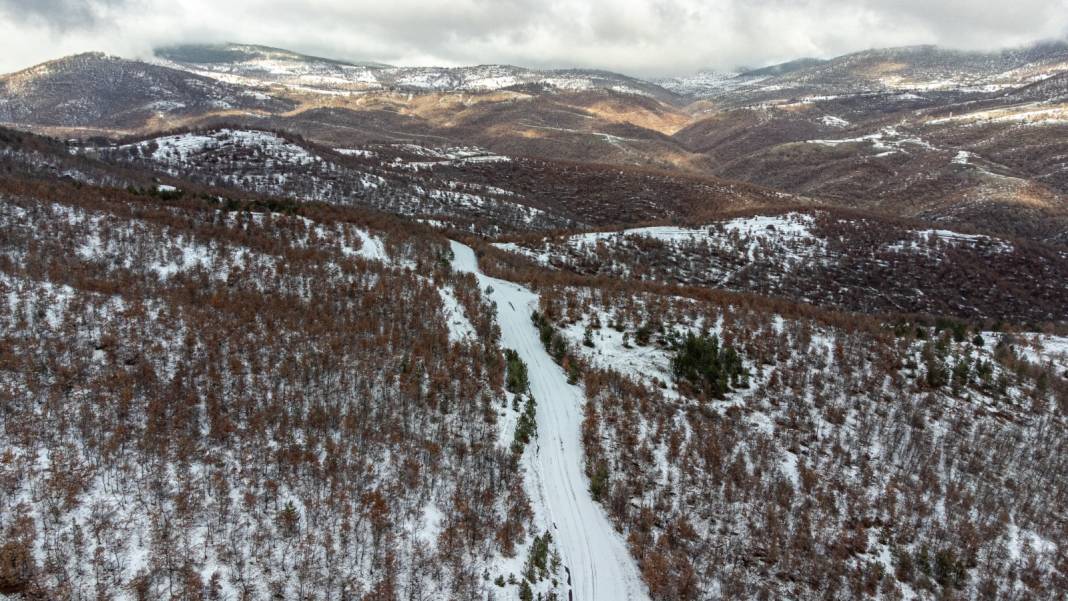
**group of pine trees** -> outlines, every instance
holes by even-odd
[[[749,388],[749,372],[736,350],[730,345],[721,348],[718,336],[705,333],[697,334],[691,331],[687,333],[677,345],[671,364],[672,372],[677,379],[685,382],[701,393],[712,398],[721,399],[734,388]]]

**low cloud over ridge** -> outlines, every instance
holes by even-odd
[[[124,56],[147,56],[153,47],[174,43],[236,41],[272,45],[329,57],[422,65],[505,63],[534,67],[597,67],[640,76],[675,75],[707,68],[728,69],[743,65],[758,66],[804,56],[828,57],[866,48],[930,43],[965,49],[993,49],[1064,37],[1068,30],[1068,0],[1020,0],[1009,5],[997,0],[627,0],[453,0],[448,2],[319,0],[311,2],[293,0],[175,1],[149,0],[0,0],[0,71],[7,72],[73,52],[100,50]]]

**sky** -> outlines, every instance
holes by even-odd
[[[153,47],[178,43],[233,42],[261,44],[345,60],[382,62],[399,65],[458,65],[505,63],[537,68],[581,67],[606,69],[643,77],[682,75],[700,71],[757,67],[807,56],[825,58],[874,47],[928,44],[971,50],[1011,47],[1068,36],[1068,0],[739,0],[191,0],[0,0],[0,72],[10,72],[68,54],[96,50],[130,58],[148,58]]]

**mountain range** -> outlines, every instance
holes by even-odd
[[[579,601],[1062,599],[1068,580],[1068,43],[982,53],[924,47],[882,49],[758,68],[651,81],[591,69],[542,70],[503,65],[438,68],[351,62],[244,44],[173,46],[140,61],[93,53],[64,57],[0,79],[0,599],[449,601],[455,599]]]
[[[827,60],[804,59],[732,75],[707,74],[653,82],[592,70],[541,71],[503,65],[449,68],[397,67],[374,63],[350,63],[253,45],[189,45],[159,49],[149,62],[91,54],[63,58],[0,78],[0,122],[62,137],[118,138],[163,130],[233,124],[288,131],[328,146],[407,140],[428,144],[476,145],[500,154],[660,170],[684,177],[710,177],[747,182],[825,204],[938,220],[1058,243],[1068,240],[1068,184],[1063,139],[1068,117],[1062,81],[1068,74],[1068,44],[1049,43],[1021,49],[987,53],[961,52],[926,46],[865,51]],[[1006,145],[1009,136],[1028,143]]]

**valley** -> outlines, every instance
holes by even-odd
[[[428,67],[333,59],[251,44],[168,44],[137,60],[93,52],[65,57],[0,77],[0,539],[0,599],[344,600],[695,601],[709,599],[1058,599],[1068,587],[1068,100],[1068,43],[969,53],[930,46],[877,49],[721,73],[643,79],[605,71],[492,65]]]

